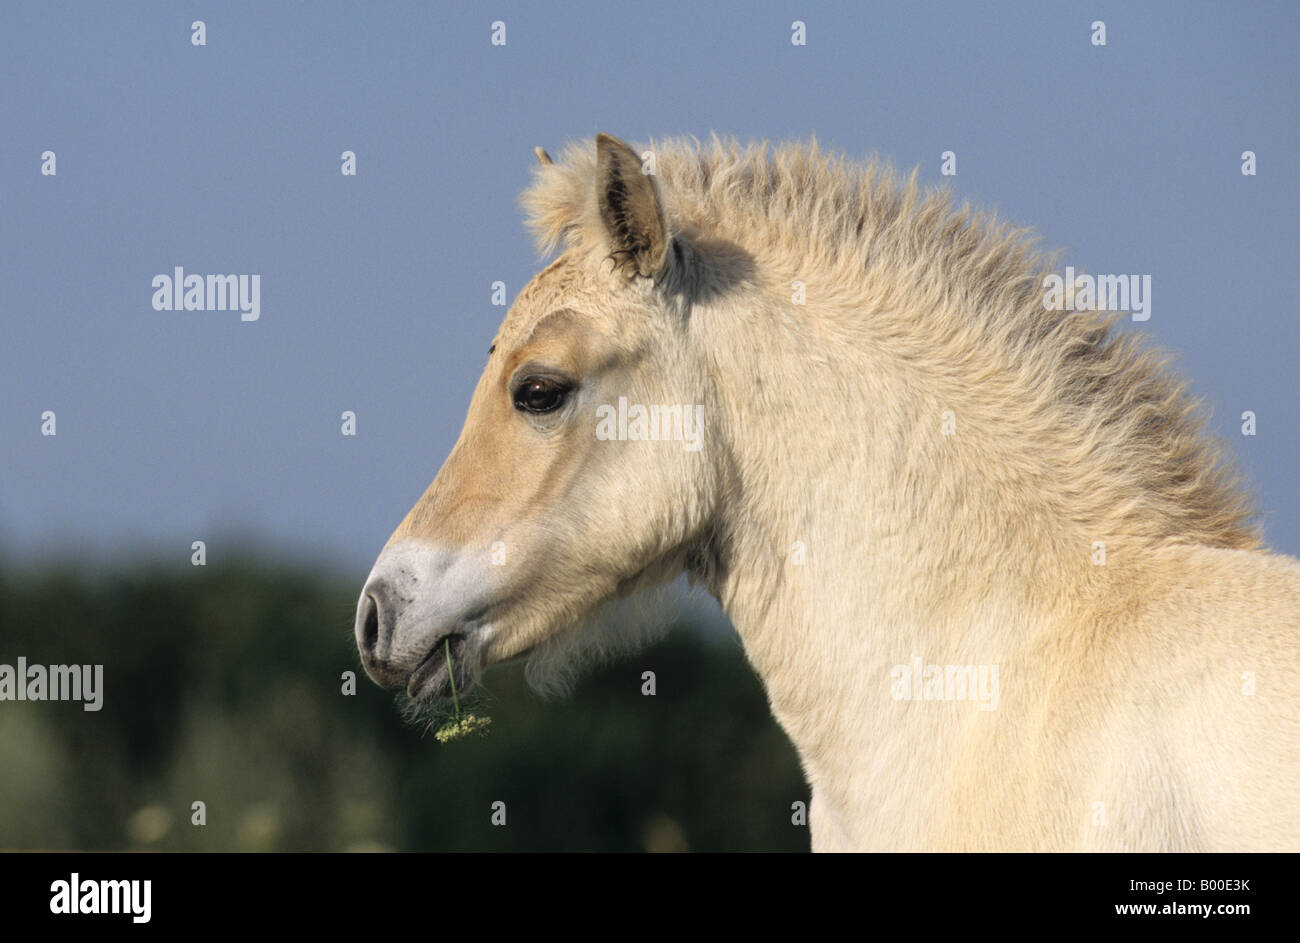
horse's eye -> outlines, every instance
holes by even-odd
[[[563,404],[570,387],[556,381],[543,377],[527,377],[516,388],[513,395],[513,401],[516,409],[533,413],[548,413],[557,409]]]

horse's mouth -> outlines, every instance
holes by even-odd
[[[465,633],[452,633],[441,638],[419,663],[408,678],[406,689],[407,696],[416,701],[423,701],[453,697],[452,676],[448,668],[454,669],[455,695],[461,695],[473,685],[472,672],[468,671],[464,658],[468,641]]]

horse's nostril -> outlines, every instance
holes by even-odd
[[[372,595],[367,594],[364,603],[365,612],[364,617],[362,638],[363,646],[363,653],[373,657],[377,646],[379,626],[379,608],[377,602]]]

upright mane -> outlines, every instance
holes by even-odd
[[[1115,329],[1121,314],[1049,309],[1043,305],[1043,279],[1055,266],[1027,232],[963,205],[955,208],[947,190],[920,188],[915,171],[906,180],[880,161],[862,165],[822,150],[817,143],[743,144],[714,136],[705,144],[689,137],[652,141],[654,175],[671,227],[697,244],[731,244],[752,255],[765,288],[789,301],[791,280],[807,282],[810,312],[836,319],[836,335],[849,343],[885,345],[935,376],[966,376],[972,384],[994,376],[1000,401],[1014,403],[1020,422],[1058,465],[1056,486],[1102,535],[1126,535],[1145,540],[1252,549],[1261,543],[1249,499],[1222,447],[1205,431],[1205,412],[1168,367],[1168,357],[1142,346],[1140,334]],[[592,143],[572,142],[559,161],[542,165],[521,199],[540,250],[606,254],[596,195],[596,149]]]

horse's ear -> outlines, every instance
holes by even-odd
[[[656,277],[665,266],[671,239],[652,176],[642,172],[642,161],[630,147],[616,138],[603,133],[597,135],[597,194],[600,216],[610,244],[611,256],[618,268],[645,277]]]

